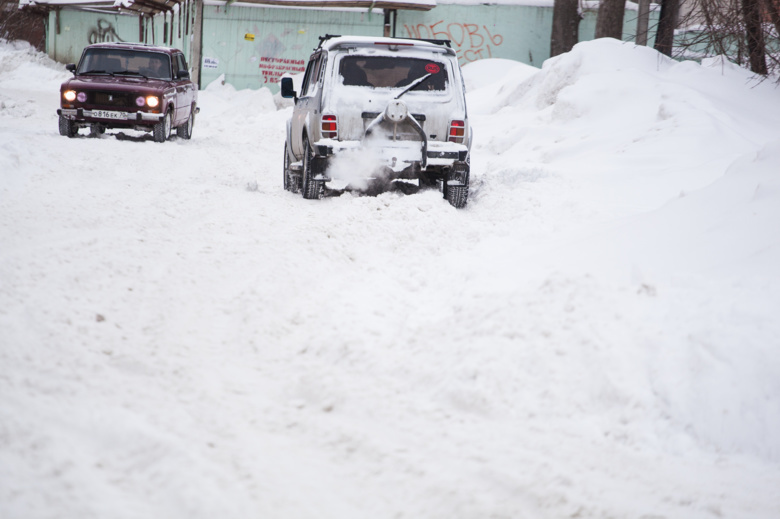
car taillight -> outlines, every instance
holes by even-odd
[[[459,143],[463,143],[464,138],[465,134],[465,122],[461,120],[453,120],[450,124],[448,138],[449,142]]]
[[[321,120],[322,138],[336,139],[338,134],[337,119],[335,115],[323,115]]]

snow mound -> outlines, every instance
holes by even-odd
[[[38,51],[27,42],[21,41],[9,41],[0,39],[0,85],[6,88],[24,88],[29,85],[30,78],[34,78],[46,87],[54,84],[58,87],[60,83],[70,76],[70,72],[66,71],[63,65],[51,59],[45,54]]]

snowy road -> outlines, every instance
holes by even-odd
[[[466,66],[475,136],[472,195],[467,209],[455,210],[435,191],[365,197],[350,193],[313,202],[282,190],[282,146],[289,109],[277,110],[269,91],[239,91],[215,84],[200,93],[201,111],[192,139],[158,144],[134,137],[64,138],[56,133],[57,88],[67,74],[38,55],[0,43],[0,517],[322,518],[735,518],[772,519],[780,516],[780,321],[780,181],[779,97],[768,83],[752,88],[742,71],[664,62],[650,50],[600,40],[582,45],[540,72],[498,60]]]

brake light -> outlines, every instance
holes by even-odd
[[[335,115],[323,115],[321,121],[322,138],[336,139],[338,134],[337,119]]]
[[[461,120],[453,120],[450,124],[448,138],[449,142],[459,143],[463,143],[464,138],[465,134],[465,122]]]

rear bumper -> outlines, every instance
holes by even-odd
[[[159,113],[137,112],[121,112],[111,111],[119,117],[106,118],[102,117],[96,117],[92,110],[79,108],[77,109],[58,109],[57,114],[67,119],[79,122],[85,122],[88,120],[101,122],[109,125],[113,122],[118,123],[149,124],[153,124],[157,123],[163,119],[164,115]]]
[[[328,158],[350,153],[364,151],[371,152],[385,165],[396,169],[403,164],[407,166],[415,162],[421,164],[426,163],[425,167],[438,166],[450,166],[457,162],[464,162],[468,159],[469,150],[467,146],[450,142],[428,141],[426,151],[426,160],[422,161],[422,143],[417,141],[404,141],[390,142],[382,146],[364,146],[363,141],[337,141],[329,139],[324,139],[313,144],[318,157]],[[396,166],[392,165],[394,157]],[[405,157],[399,163],[401,156]]]

